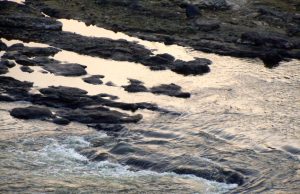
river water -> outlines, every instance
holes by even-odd
[[[7,75],[23,81],[35,82],[33,92],[42,87],[61,85],[82,88],[92,94],[107,93],[119,96],[121,102],[153,102],[160,106],[180,113],[180,115],[165,115],[148,111],[138,111],[145,116],[139,124],[127,124],[129,132],[119,137],[113,139],[105,134],[76,123],[63,127],[40,121],[23,121],[12,118],[8,111],[14,107],[27,106],[26,102],[12,103],[0,103],[0,144],[1,148],[0,179],[0,190],[4,192],[41,193],[46,192],[69,193],[92,193],[194,193],[261,192],[280,191],[294,193],[299,190],[300,174],[300,62],[296,60],[282,63],[277,69],[266,69],[260,60],[241,59],[204,53],[175,45],[167,46],[161,43],[146,41],[93,26],[88,27],[78,20],[61,20],[64,30],[87,36],[104,37],[115,39],[123,39],[136,42],[150,49],[155,53],[168,53],[182,60],[191,60],[195,57],[202,57],[212,60],[211,72],[202,76],[182,76],[170,71],[152,71],[143,65],[129,62],[120,62],[82,55],[64,50],[52,57],[59,61],[79,63],[87,66],[87,72],[91,75],[104,74],[104,82],[114,82],[114,87],[103,85],[97,86],[88,84],[82,81],[81,77],[65,77],[42,73],[40,67],[33,67],[34,73],[29,74],[21,71],[18,65],[10,70]],[[138,155],[131,153],[125,156],[114,156],[119,159],[133,157],[149,161],[154,160],[162,164],[166,161],[179,165],[191,165],[189,161],[195,161],[195,165],[205,162],[218,166],[225,166],[247,174],[246,184],[239,187],[235,184],[227,184],[210,181],[191,175],[182,175],[156,170],[133,170],[129,166],[111,161],[97,162],[90,161],[78,151],[92,148],[100,152],[107,152],[116,145],[124,142],[145,151],[146,155]],[[143,81],[147,87],[163,84],[175,83],[193,95],[190,99],[180,99],[147,93],[129,94],[120,86],[128,84],[128,77]],[[104,146],[93,146],[95,141],[106,142]],[[36,43],[23,43],[28,46],[48,46]],[[15,40],[9,41],[1,39],[9,45],[20,41]]]

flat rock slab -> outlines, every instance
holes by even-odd
[[[52,112],[47,108],[42,107],[30,106],[29,107],[23,108],[16,108],[12,109],[10,113],[13,117],[21,119],[41,119],[52,118],[53,116]]]
[[[105,77],[102,75],[92,75],[92,76],[84,78],[82,78],[84,82],[95,85],[99,85],[103,84],[103,81],[100,81],[102,80],[100,79]]]
[[[45,64],[42,68],[51,73],[56,74],[54,75],[68,76],[72,77],[73,76],[80,76],[85,75],[87,74],[86,69],[85,71],[86,66],[75,63],[61,64],[55,63],[51,63],[49,64]]]

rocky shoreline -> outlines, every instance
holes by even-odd
[[[117,137],[128,131],[124,124],[140,122],[143,118],[143,114],[137,114],[137,110],[149,110],[161,114],[179,115],[180,113],[162,108],[157,104],[147,102],[131,103],[119,102],[118,97],[104,92],[96,95],[91,95],[85,90],[73,87],[59,86],[50,86],[46,88],[39,88],[37,93],[32,93],[33,83],[19,80],[5,75],[16,65],[20,66],[20,70],[29,74],[35,72],[34,67],[40,67],[45,74],[50,73],[56,76],[77,77],[87,84],[96,85],[105,84],[102,80],[106,76],[100,75],[88,75],[86,64],[68,63],[51,58],[63,50],[70,51],[84,55],[117,61],[126,61],[141,64],[154,71],[161,71],[168,70],[183,76],[196,76],[210,73],[211,60],[203,58],[194,58],[191,62],[178,59],[168,53],[156,54],[151,50],[137,43],[124,40],[114,40],[107,38],[88,37],[62,30],[62,23],[56,20],[61,18],[81,20],[88,25],[94,25],[116,31],[120,31],[145,40],[162,42],[167,45],[176,44],[189,47],[199,51],[243,58],[260,58],[267,68],[277,67],[280,62],[292,59],[300,59],[300,22],[299,4],[296,0],[292,0],[288,3],[277,4],[266,0],[250,1],[216,0],[184,2],[179,0],[169,1],[124,0],[66,1],[45,1],[27,0],[25,5],[4,1],[0,1],[0,37],[9,40],[20,40],[26,42],[32,41],[49,45],[48,47],[28,47],[21,43],[14,44],[9,46],[0,40],[0,49],[3,53],[0,63],[0,101],[5,102],[25,101],[31,103],[30,106],[12,109],[9,114],[16,118],[25,120],[34,119],[50,122],[60,125],[67,125],[71,122],[77,122],[92,128],[106,132],[109,136]],[[100,161],[109,160],[130,166],[134,170],[148,169],[159,172],[173,172],[177,174],[188,174],[214,181],[253,187],[259,190],[258,186],[251,182],[258,172],[251,169],[227,168],[237,164],[223,165],[215,164],[213,160],[223,160],[212,155],[212,161],[197,160],[191,157],[188,161],[185,157],[165,156],[161,160],[155,161],[148,157],[147,151],[133,146],[126,142],[119,142],[107,152],[100,153],[95,149],[101,146],[94,142],[93,148],[79,149],[79,153],[94,161]],[[163,84],[146,87],[142,81],[128,78],[129,83],[120,87],[129,93],[149,93],[183,99],[190,98],[193,94],[175,83]],[[146,135],[170,138],[176,136],[169,134],[147,132]],[[248,160],[253,162],[256,155],[248,150],[243,150],[239,153],[246,158],[250,152],[252,158]],[[234,157],[232,153],[225,152],[222,154]],[[270,160],[266,155],[262,162]],[[111,81],[107,86],[115,87]],[[212,150],[209,146],[204,149]],[[158,158],[159,154],[152,154]],[[272,175],[272,170],[267,172]],[[137,154],[126,156],[131,153]],[[164,144],[160,142],[154,144]],[[200,134],[204,136],[209,134]]]
[[[288,2],[278,0],[274,1],[262,0],[253,1],[215,0],[200,1],[202,0],[184,1],[179,0],[171,1],[150,1],[142,0],[132,1],[128,0],[118,1],[106,1],[100,0],[84,2],[80,1],[68,1],[62,2],[52,1],[42,2],[30,0],[25,3],[41,11],[50,16],[56,18],[78,19],[83,21],[87,24],[92,24],[112,30],[119,31],[147,40],[164,42],[166,44],[177,44],[190,47],[202,51],[237,57],[259,58],[263,60],[267,67],[272,67],[277,66],[280,61],[292,58],[300,59],[300,30],[299,23],[300,19],[299,4],[296,0],[292,0]]]

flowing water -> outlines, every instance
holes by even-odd
[[[161,114],[148,111],[140,111],[145,117],[139,124],[128,124],[128,132],[119,137],[112,138],[102,133],[76,123],[63,127],[40,121],[22,121],[12,118],[8,112],[11,108],[29,105],[23,102],[18,103],[0,104],[0,131],[1,160],[0,169],[0,190],[4,192],[8,191],[34,193],[52,192],[69,193],[91,192],[106,193],[225,193],[232,191],[241,193],[249,191],[256,192],[279,190],[294,193],[300,189],[300,164],[300,62],[296,60],[285,62],[275,69],[266,69],[261,61],[241,59],[208,54],[175,45],[167,46],[161,43],[145,41],[93,26],[86,27],[82,22],[61,19],[63,30],[87,36],[104,37],[115,39],[123,39],[136,42],[150,49],[155,53],[169,53],[182,60],[191,60],[195,57],[202,57],[212,60],[211,72],[202,76],[182,76],[170,71],[152,71],[143,65],[129,62],[120,62],[82,55],[64,50],[52,57],[59,61],[80,63],[87,66],[87,72],[91,75],[104,74],[104,82],[113,82],[115,87],[103,85],[98,86],[87,84],[79,77],[74,78],[41,73],[41,67],[33,67],[34,73],[29,74],[21,71],[18,65],[11,69],[7,75],[23,81],[35,82],[33,92],[42,87],[61,85],[82,88],[92,94],[107,93],[119,96],[121,102],[153,102],[160,106],[180,113],[180,115]],[[246,183],[240,187],[235,184],[227,184],[210,181],[191,175],[183,175],[167,172],[164,168],[152,170],[135,170],[126,165],[112,161],[94,162],[80,154],[80,150],[93,148],[100,152],[107,152],[120,143],[125,143],[137,148],[144,154],[130,153],[124,156],[115,156],[118,161],[132,157],[155,162],[159,164],[172,163],[173,166],[190,166],[197,167],[200,163],[231,168],[248,175]],[[128,84],[128,78],[138,79],[144,82],[147,87],[163,84],[175,83],[193,95],[190,99],[180,99],[146,93],[129,94],[120,86]],[[48,46],[35,43],[23,43],[28,46]],[[9,45],[20,41],[15,40],[9,41],[1,39]],[[95,147],[93,142],[106,142],[101,146]]]

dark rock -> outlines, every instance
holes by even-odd
[[[12,97],[8,95],[6,95],[0,94],[0,101],[11,102],[15,101],[16,100]]]
[[[186,7],[186,14],[187,18],[193,18],[197,16],[200,16],[201,14],[199,8],[195,5],[191,4],[187,4]]]
[[[42,18],[33,17],[25,16],[4,16],[0,15],[0,26],[3,27],[15,28],[22,29],[40,30],[44,30],[61,31],[62,29],[62,23],[59,22],[51,18],[46,17]]]
[[[141,120],[143,115],[139,115],[141,114],[131,116],[127,114],[116,111],[104,110],[92,109],[88,110],[84,109],[77,109],[75,110],[65,111],[60,113],[60,116],[67,119],[71,121],[77,121],[77,122],[89,124],[90,123],[106,123],[110,124],[129,123],[135,123]]]
[[[282,48],[289,49],[293,47],[294,45],[287,40],[281,37],[275,35],[258,33],[259,32],[246,32],[241,35],[241,39],[243,43],[254,44],[252,45],[259,46],[263,45],[265,46],[269,46],[277,48]]]
[[[53,56],[62,50],[52,47],[25,47],[23,44],[19,43],[11,46],[6,50],[11,51],[17,51],[22,55],[29,57],[46,56]]]
[[[28,92],[31,88],[33,85],[33,83],[29,82],[23,82],[10,77],[2,76],[0,76],[0,87],[1,93],[6,93],[11,96],[17,100],[25,100],[28,96]]]
[[[0,52],[2,50],[6,50],[7,48],[6,44],[4,43],[0,40]]]
[[[114,154],[122,155],[135,152],[138,150],[131,145],[126,143],[120,143],[118,144],[113,148],[109,151]]]
[[[53,86],[49,86],[51,87],[40,89],[40,91],[41,93],[48,96],[49,97],[59,99],[65,99],[75,97],[82,97],[86,96],[87,92],[87,91],[80,89],[71,87],[57,86],[59,87]]]
[[[143,92],[147,92],[148,90],[143,84],[143,82],[137,80],[131,79],[129,79],[130,83],[130,84],[126,86],[122,86],[125,90],[126,91],[132,93]]]
[[[117,96],[103,93],[101,94],[96,95],[102,98],[107,98],[111,100],[116,100],[120,98]]]
[[[46,70],[56,75],[67,76],[79,76],[86,75],[87,73],[85,69],[87,67],[79,64],[73,63],[63,64],[53,63],[49,63],[51,64],[46,64],[43,66],[42,67]]]
[[[16,51],[20,50],[24,48],[24,44],[22,43],[16,43],[12,45],[7,48],[7,51]]]
[[[60,125],[67,125],[71,122],[67,119],[61,118],[55,118],[54,120],[53,118],[53,123]]]
[[[14,62],[7,60],[1,60],[0,63],[0,67],[3,66],[7,66],[5,67],[11,68],[15,66],[16,64]]]
[[[8,67],[2,63],[0,63],[0,74],[4,74],[8,73]]]
[[[230,7],[227,2],[226,0],[199,0],[201,1],[197,3],[198,7],[202,9],[206,9],[218,11],[216,10],[226,10],[230,9]]]
[[[197,58],[196,60],[192,61],[184,62],[186,61],[176,60],[173,65],[172,67],[171,65],[171,70],[177,73],[185,75],[201,75],[210,72],[210,69],[208,65],[212,64],[211,63],[211,61],[207,59],[201,58]]]
[[[109,81],[110,82],[105,83],[105,85],[110,86],[116,86],[113,82]]]
[[[101,131],[114,132],[118,132],[124,129],[127,129],[123,126],[118,124],[92,124],[88,125],[88,126],[96,129]]]
[[[152,93],[157,94],[162,94],[166,95],[171,96],[182,98],[188,98],[192,95],[190,93],[184,92],[181,91],[181,87],[177,85],[172,83],[173,84],[166,85],[168,84],[163,84],[159,86],[152,87],[150,90]]]
[[[48,108],[32,106],[28,106],[30,107],[22,108],[15,108],[10,112],[11,116],[16,117],[14,118],[25,119],[44,119],[53,117],[53,115],[49,109]]]
[[[85,81],[84,82],[95,85],[99,85],[104,84],[102,83],[104,82],[99,79],[104,78],[104,76],[100,75],[92,75],[92,76],[85,78],[81,78]]]
[[[34,61],[25,56],[21,55],[23,56],[18,57],[15,61],[17,61],[15,62],[21,65],[28,66],[34,66],[35,65]]]
[[[269,52],[262,54],[262,56],[260,58],[263,62],[267,68],[273,68],[278,66],[279,64],[283,59],[283,57],[279,54],[281,53],[275,52]]]
[[[137,167],[140,169],[149,169],[154,166],[158,164],[156,163],[155,162],[140,158],[135,157],[131,157],[126,161],[126,165]]]
[[[241,185],[244,183],[244,179],[243,176],[236,172],[231,171],[227,171],[221,168],[217,167],[213,168],[215,169],[206,168],[208,169],[197,168],[179,167],[172,171],[178,174],[190,174],[209,180],[213,180],[219,182],[224,182],[228,184],[236,184]]]
[[[219,21],[209,20],[199,19],[195,21],[196,28],[201,31],[207,32],[219,29],[220,27],[220,23]]]
[[[22,66],[20,67],[21,71],[25,72],[30,73],[34,72],[34,70],[27,66]]]

